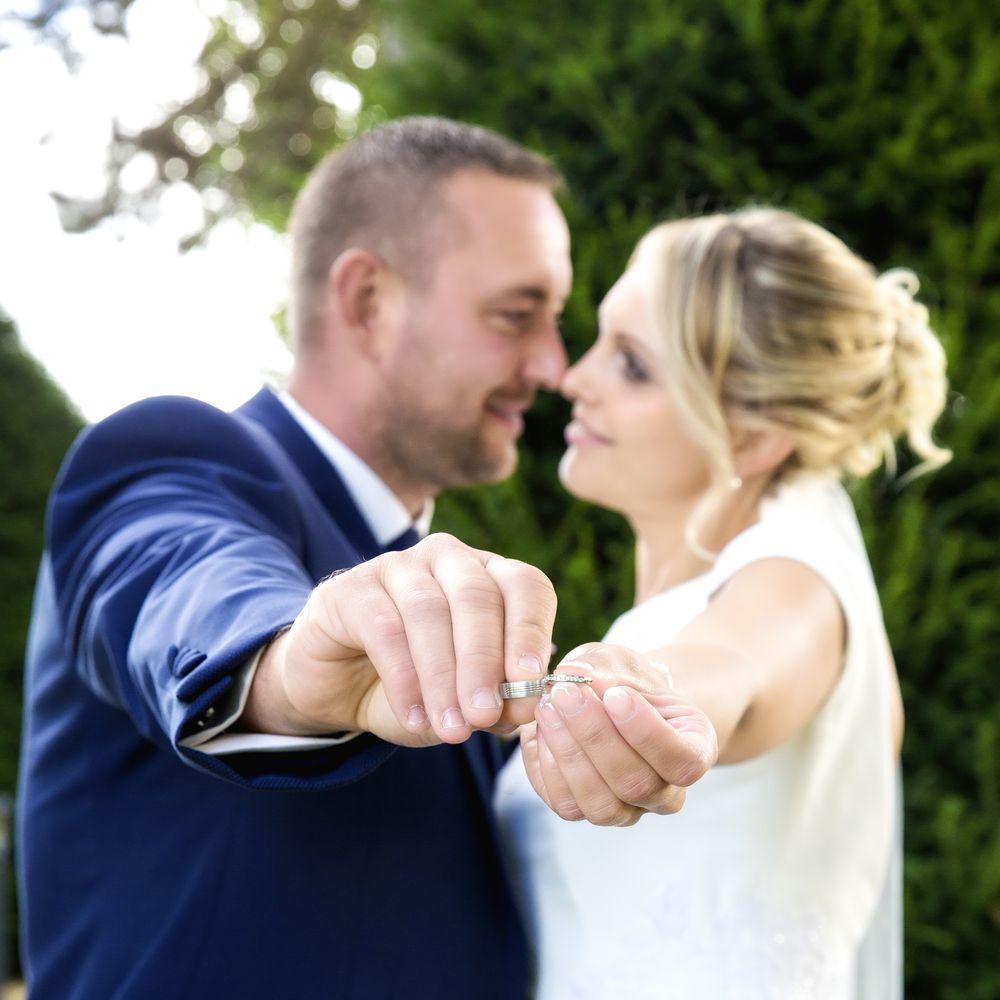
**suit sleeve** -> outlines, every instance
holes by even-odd
[[[84,432],[67,457],[51,499],[47,525],[50,556],[67,653],[83,681],[99,697],[127,713],[143,737],[179,755],[186,763],[224,778],[259,787],[329,787],[355,780],[381,763],[394,748],[369,736],[332,748],[300,754],[249,754],[215,759],[181,743],[207,721],[249,656],[297,616],[314,586],[300,559],[303,537],[286,484],[247,430],[232,417],[192,400],[165,398],[136,404]],[[345,566],[352,556],[345,543]]]

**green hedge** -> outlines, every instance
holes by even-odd
[[[21,717],[22,678],[26,632],[41,549],[45,501],[63,454],[80,427],[82,422],[39,365],[23,351],[12,324],[0,312],[0,397],[4,402],[0,410],[0,596],[3,602],[0,617],[0,795],[13,795],[15,789]],[[15,919],[10,909],[8,941],[0,945],[8,949],[8,968],[16,967]],[[13,906],[12,898],[0,901],[0,906]],[[8,869],[8,886],[13,885],[13,871]]]
[[[12,793],[15,787],[25,635],[42,543],[43,520],[46,498],[62,456],[83,422],[37,363],[23,351],[12,324],[0,314],[0,390],[5,404],[0,408],[0,592],[3,596],[3,612],[0,618],[0,793]]]
[[[482,4],[473,0],[407,0],[386,9],[406,49],[383,66],[370,94],[391,114],[433,112],[487,124],[554,154],[570,179],[576,283],[567,329],[572,351],[579,352],[593,335],[593,311],[641,231],[666,216],[770,202],[795,209],[828,227],[880,267],[907,265],[917,271],[950,357],[953,396],[940,435],[957,456],[948,468],[901,491],[882,477],[855,489],[903,685],[908,722],[904,751],[906,782],[906,961],[908,997],[986,999],[1000,996],[1000,696],[994,659],[1000,636],[1000,430],[1000,129],[1000,9],[967,0],[942,3],[874,0],[788,2],[679,0],[612,4],[591,0]],[[620,523],[552,496],[560,407],[550,403],[533,428],[523,475],[503,490],[450,497],[441,504],[439,523],[536,561],[552,575],[562,597],[558,639],[567,646],[593,636],[629,599],[627,544]]]

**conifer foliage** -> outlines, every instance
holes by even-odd
[[[390,6],[402,46],[397,60],[387,60],[370,92],[388,113],[436,112],[490,125],[552,153],[569,177],[576,280],[566,331],[575,354],[593,337],[593,308],[622,267],[637,236],[656,220],[691,212],[769,202],[792,208],[830,228],[879,267],[908,266],[916,270],[949,354],[953,393],[938,436],[956,452],[952,465],[901,490],[881,475],[853,489],[864,524],[902,682],[907,712],[905,866],[907,996],[917,998],[1000,997],[1000,693],[993,660],[1000,636],[1000,543],[1000,340],[1000,8],[966,0],[944,4],[919,0],[768,2],[764,0],[639,0],[624,4],[569,0],[482,5],[474,0],[410,0]],[[479,522],[481,537],[542,564],[559,587],[563,648],[592,636],[628,599],[626,539],[613,521],[550,496],[561,411],[550,404],[528,442],[531,459],[508,491],[449,500],[440,516],[460,532]],[[534,506],[538,530],[525,530]]]
[[[13,326],[0,311],[0,440],[0,593],[3,605],[0,615],[0,798],[9,799],[15,791],[21,714],[22,677],[27,625],[42,545],[42,530],[46,497],[64,453],[81,425],[79,418],[41,368],[22,349]],[[0,970],[11,967],[4,958],[14,959],[12,920],[6,921],[0,912],[0,926],[10,928],[11,941],[0,942],[7,955],[0,954]],[[0,872],[0,887],[13,885],[12,871]],[[10,890],[0,898],[0,906],[7,907],[11,900]],[[9,840],[0,851],[1,861],[9,846]],[[0,831],[1,844],[9,833]],[[0,817],[0,822],[10,822],[8,815]]]

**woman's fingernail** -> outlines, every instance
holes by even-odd
[[[519,657],[518,664],[518,668],[528,673],[538,674],[542,673],[543,667],[540,658],[533,654],[524,654]]]
[[[471,699],[472,706],[480,709],[497,708],[501,707],[502,703],[500,699],[498,690],[484,687],[477,690],[473,695]]]
[[[549,728],[553,729],[562,728],[564,724],[560,714],[550,700],[546,699],[539,704],[538,712],[542,722]]]
[[[564,715],[574,715],[580,712],[584,704],[584,696],[578,685],[569,683],[556,683],[553,688],[552,697],[556,705]]]
[[[426,724],[427,720],[427,715],[423,708],[419,705],[414,705],[409,710],[407,716],[407,722],[413,728],[420,728]]]
[[[455,729],[464,727],[467,723],[463,715],[458,709],[453,708],[447,710],[443,715],[441,724],[443,729]]]
[[[627,722],[636,714],[637,706],[630,691],[623,687],[612,687],[607,690],[602,698],[607,711],[616,721]]]

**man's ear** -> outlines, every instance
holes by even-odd
[[[733,454],[735,471],[743,480],[772,473],[794,452],[795,442],[790,433],[772,428],[757,428],[737,425],[733,431]]]
[[[357,349],[372,358],[377,358],[382,348],[382,329],[388,317],[395,312],[398,281],[382,259],[366,249],[350,248],[339,255],[332,264],[328,276],[327,290],[331,313],[336,319],[336,324],[353,342]]]

